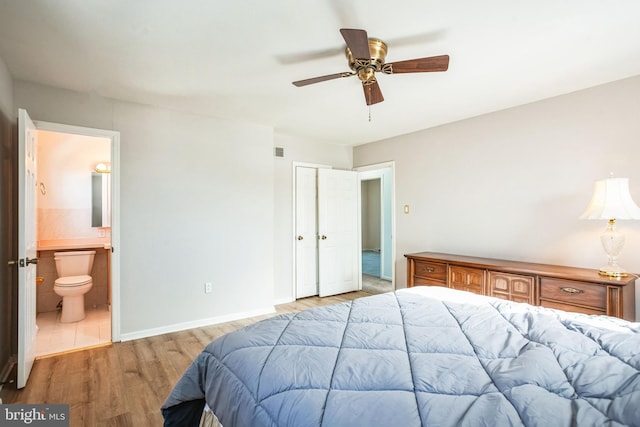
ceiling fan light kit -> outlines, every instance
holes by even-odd
[[[385,62],[388,49],[386,43],[376,38],[368,38],[366,31],[361,29],[341,29],[340,31],[347,45],[345,52],[351,72],[345,72],[316,77],[292,82],[295,86],[299,87],[344,77],[358,76],[362,84],[367,105],[372,105],[384,101],[376,76],[376,71],[388,74],[447,71],[449,62],[449,55],[444,55],[408,60],[392,63]]]

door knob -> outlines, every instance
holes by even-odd
[[[322,240],[326,240],[327,238],[327,236],[326,235],[322,235],[321,238]]]
[[[29,259],[28,257],[25,259],[20,259],[19,262],[19,266],[22,267],[28,266],[30,264],[36,264],[38,263],[38,259],[37,258]]]
[[[302,235],[298,235],[297,238],[297,240],[303,240],[303,236]]]

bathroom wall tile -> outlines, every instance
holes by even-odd
[[[41,277],[44,278],[43,284],[37,285],[36,294],[36,309],[37,313],[56,311],[58,302],[63,298],[59,296],[53,291],[54,282],[57,278],[57,274],[55,268],[55,263],[53,255],[54,251],[39,251],[38,256],[39,261],[38,261],[36,273],[37,277]]]
[[[94,258],[94,263],[92,271],[92,275],[93,285],[91,290],[85,294],[85,307],[96,307],[102,305],[106,305],[108,302],[108,254],[106,249],[98,249]]]

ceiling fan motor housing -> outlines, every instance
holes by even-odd
[[[384,65],[387,52],[387,45],[381,40],[373,38],[369,38],[368,41],[370,56],[370,58],[355,58],[348,46],[345,51],[349,64],[349,66],[358,76],[361,81],[365,84],[369,84],[376,81],[375,76],[375,71],[381,71],[383,65]]]

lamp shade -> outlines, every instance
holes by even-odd
[[[628,178],[610,178],[601,180],[595,182],[594,192],[591,200],[586,210],[580,217],[580,219],[600,219],[605,220],[616,219],[640,219],[640,209],[633,200],[630,194],[628,186]]]

